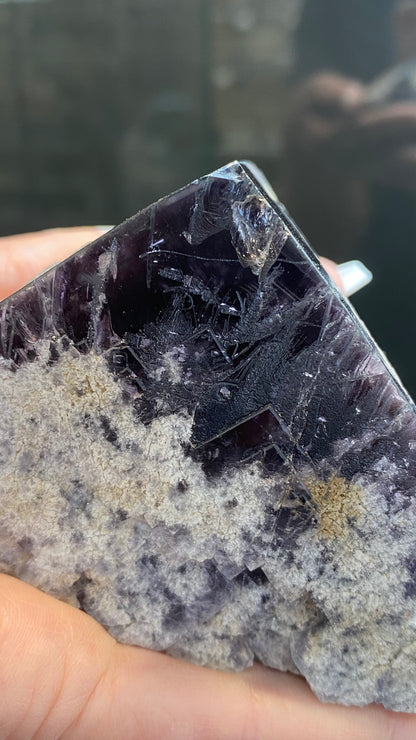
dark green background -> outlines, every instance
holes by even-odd
[[[266,167],[274,162],[278,151],[284,80],[291,61],[291,38],[299,4],[296,0],[216,0],[46,0],[20,1],[0,3],[0,234],[5,234],[50,226],[117,222],[150,202],[220,164],[237,157],[253,157]]]

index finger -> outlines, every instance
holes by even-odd
[[[369,146],[380,145],[380,143],[392,139],[396,141],[399,137],[403,138],[416,137],[416,104],[411,101],[403,102],[374,107],[364,108],[356,115],[355,122],[353,129],[359,135],[362,143],[367,142]]]

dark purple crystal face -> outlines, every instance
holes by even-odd
[[[338,294],[283,208],[269,199],[241,164],[233,164],[156,203],[41,277],[1,305],[1,352],[16,367],[35,358],[38,340],[50,339],[51,363],[56,354],[58,338],[66,337],[82,354],[93,350],[106,354],[111,371],[125,383],[140,420],[150,422],[155,415],[175,413],[184,408],[195,416],[188,453],[204,464],[206,472],[214,475],[225,466],[260,457],[266,470],[295,461],[311,463],[327,457],[337,440],[356,436],[365,425],[380,427],[380,441],[364,454],[359,466],[370,467],[378,456],[388,453],[389,444],[382,441],[386,420],[403,413],[404,397],[348,304]],[[182,383],[173,383],[156,372],[167,352],[181,368]],[[409,434],[414,434],[413,410],[408,407],[409,423],[393,443],[407,446]],[[349,452],[339,461],[343,475],[351,476],[358,465]]]

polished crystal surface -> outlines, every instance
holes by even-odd
[[[416,711],[416,418],[414,406],[346,300],[341,297],[283,207],[270,199],[247,167],[235,162],[156,203],[42,276],[0,305],[0,568],[78,606],[99,620],[116,638],[215,667],[241,670],[257,659],[270,666],[303,674],[320,699],[358,705],[375,701],[395,710]]]

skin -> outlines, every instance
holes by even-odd
[[[257,666],[240,674],[230,674],[197,667],[164,655],[133,647],[119,645],[89,616],[7,575],[0,576],[0,740],[83,740],[96,737],[102,740],[222,740],[382,740],[413,740],[416,736],[416,716],[389,712],[379,706],[360,708],[320,704],[302,678]],[[0,287],[3,295],[18,288],[40,270],[66,256],[101,233],[93,227],[85,229],[57,230],[0,239]],[[336,265],[326,260],[325,266],[336,279]]]

